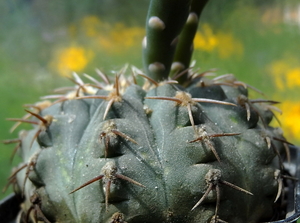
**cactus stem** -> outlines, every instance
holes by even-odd
[[[181,31],[188,16],[191,1],[181,0],[174,1],[166,0],[152,0],[149,7],[146,25],[147,44],[143,44],[143,48],[144,54],[143,58],[144,60],[144,65],[147,75],[151,76],[155,81],[160,81],[168,79],[169,73],[176,47],[178,41],[176,40]],[[159,62],[159,66],[155,65]]]

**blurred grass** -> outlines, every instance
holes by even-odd
[[[132,1],[99,1],[91,0],[83,2],[78,0],[61,2],[57,0],[49,1],[36,0],[26,1],[0,1],[0,75],[1,79],[0,84],[0,140],[16,138],[18,133],[8,134],[12,123],[5,121],[6,117],[22,117],[25,112],[21,105],[38,101],[40,96],[51,94],[52,89],[71,84],[62,76],[68,76],[72,71],[94,75],[96,67],[108,73],[112,70],[118,70],[126,63],[133,64],[138,67],[142,68],[141,53],[141,41],[144,34],[143,26],[145,18],[148,0]],[[217,74],[233,73],[239,79],[263,91],[270,99],[283,101],[281,108],[289,115],[282,117],[283,123],[282,127],[286,132],[287,139],[299,146],[300,142],[300,119],[299,84],[300,75],[296,69],[300,69],[300,46],[297,42],[300,34],[299,24],[285,23],[283,19],[284,8],[288,9],[287,5],[283,5],[282,1],[267,1],[263,3],[256,1],[228,1],[220,2],[216,0],[211,0],[203,14],[196,40],[194,58],[203,71],[213,68],[219,68]],[[11,168],[21,160],[16,157],[12,165],[8,162],[14,145],[6,145],[0,144],[0,188],[4,187]],[[11,188],[4,194],[0,194],[0,199],[10,193]],[[23,124],[19,130],[30,126]]]

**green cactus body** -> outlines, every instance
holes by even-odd
[[[76,86],[73,91],[53,102],[38,103],[27,112],[31,119],[10,119],[19,122],[29,122],[35,127],[29,131],[22,131],[17,140],[10,140],[18,143],[23,161],[9,179],[9,183],[14,185],[15,192],[24,198],[20,215],[20,222],[36,222],[37,218],[44,222],[83,223],[155,223],[159,222],[172,223],[213,223],[222,222],[239,223],[244,222],[253,223],[277,219],[285,216],[285,197],[281,196],[283,189],[283,175],[286,171],[283,162],[289,158],[289,150],[280,130],[268,126],[274,116],[271,110],[274,101],[248,99],[247,84],[237,81],[230,74],[210,79],[188,67],[192,52],[192,41],[201,12],[207,0],[195,1],[152,0],[147,19],[147,35],[144,41],[144,69],[148,76],[143,86],[135,85],[136,81],[126,79],[125,68],[117,75],[114,85],[103,84],[89,77],[94,83],[86,84],[75,74]],[[141,74],[136,68],[132,68],[134,78]]]
[[[51,123],[40,132],[41,126],[37,125],[33,130],[21,132],[21,156],[27,166],[16,174],[18,193],[24,192],[26,199],[23,208],[23,218],[32,207],[38,207],[49,222],[188,222],[207,222],[214,218],[218,218],[228,222],[257,222],[269,219],[273,216],[273,204],[278,191],[278,182],[274,174],[281,167],[275,150],[280,153],[284,150],[282,143],[273,140],[273,148],[268,148],[267,138],[283,138],[272,128],[263,126],[261,120],[266,118],[261,107],[255,106],[260,115],[251,110],[251,117],[248,122],[246,109],[240,105],[195,102],[197,98],[207,99],[208,91],[211,99],[236,103],[236,98],[226,95],[239,95],[248,92],[242,87],[222,87],[215,85],[205,86],[194,84],[186,89],[170,84],[165,84],[145,90],[134,84],[123,86],[117,85],[118,99],[108,107],[109,101],[102,98],[117,90],[99,90],[93,98],[87,93],[82,97],[53,104],[39,113],[41,117],[52,116]],[[101,176],[98,180],[71,194],[72,191],[97,176]],[[183,102],[154,98],[163,97],[180,98]],[[34,195],[40,200],[37,204],[28,199]],[[207,191],[207,195],[199,205],[196,204]],[[120,220],[111,220],[119,213]],[[38,131],[37,140],[32,141]],[[189,113],[189,105],[192,117],[192,122]],[[190,100],[183,103],[185,97]]]

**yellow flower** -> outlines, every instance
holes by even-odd
[[[210,26],[208,24],[204,24],[201,28],[201,32],[198,31],[195,36],[194,41],[194,49],[197,50],[201,50],[205,51],[210,52],[214,50],[218,44],[218,40],[216,36],[214,35],[212,30]]]
[[[83,33],[88,37],[96,37],[103,32],[103,29],[109,29],[110,27],[111,26],[107,23],[102,22],[97,16],[88,16],[84,17],[80,25],[82,31],[83,29]]]
[[[280,103],[278,107],[282,110],[283,113],[280,119],[284,133],[285,136],[290,140],[294,140],[300,142],[300,102],[292,101],[285,101],[281,103]]]
[[[284,80],[285,79],[284,74],[289,68],[289,65],[283,61],[276,61],[272,63],[269,69],[270,72],[272,76],[276,86],[279,90],[284,90],[285,87]]]
[[[118,23],[114,25],[108,33],[102,33],[104,34],[98,36],[98,43],[100,47],[106,51],[106,53],[113,54],[118,54],[126,51],[132,47],[135,47],[141,45],[141,41],[144,35],[145,35],[145,31],[143,28],[137,27],[127,27],[123,24],[122,23]]]
[[[215,50],[218,52],[219,56],[221,59],[225,59],[230,57],[234,55],[240,56],[244,55],[243,54],[244,49],[242,43],[235,38],[232,34],[228,33],[220,32],[216,34],[214,34],[211,28],[208,24],[204,24],[201,28],[201,32],[198,31],[195,36],[194,41],[194,49],[196,50],[200,50],[208,52],[211,52]]]
[[[300,67],[296,67],[296,68],[289,69],[286,74],[287,83],[287,87],[290,88],[299,87],[300,85]]]
[[[92,57],[92,53],[82,47],[76,46],[72,46],[63,49],[59,49],[55,54],[55,58],[53,60],[51,64],[54,69],[61,75],[64,76],[68,76],[73,72],[77,72],[81,71],[85,68],[89,61]]]
[[[268,70],[274,81],[277,88],[282,91],[286,89],[286,88],[291,89],[292,89],[296,88],[300,86],[300,67],[298,63],[288,58],[286,58],[279,60],[275,61],[270,65]]]
[[[229,58],[234,55],[238,56],[242,56],[244,51],[244,49],[242,43],[233,37],[233,35],[229,33],[225,33],[221,32],[217,34],[218,39],[218,43],[219,42],[217,50],[221,59],[225,59]]]

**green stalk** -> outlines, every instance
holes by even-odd
[[[188,17],[191,0],[151,0],[147,17],[146,24],[146,37],[143,42],[143,59],[144,65],[147,75],[158,82],[163,80],[168,79],[169,74],[175,51],[179,35]]]
[[[173,74],[177,74],[181,72],[189,67],[192,56],[193,50],[193,42],[198,26],[200,15],[205,6],[208,1],[209,0],[193,0],[191,6],[190,12],[186,23],[184,26],[182,31],[179,37],[179,42],[178,42],[173,62],[172,70],[171,73]],[[188,72],[181,76],[176,80],[181,84],[185,84],[184,83],[187,79]]]

